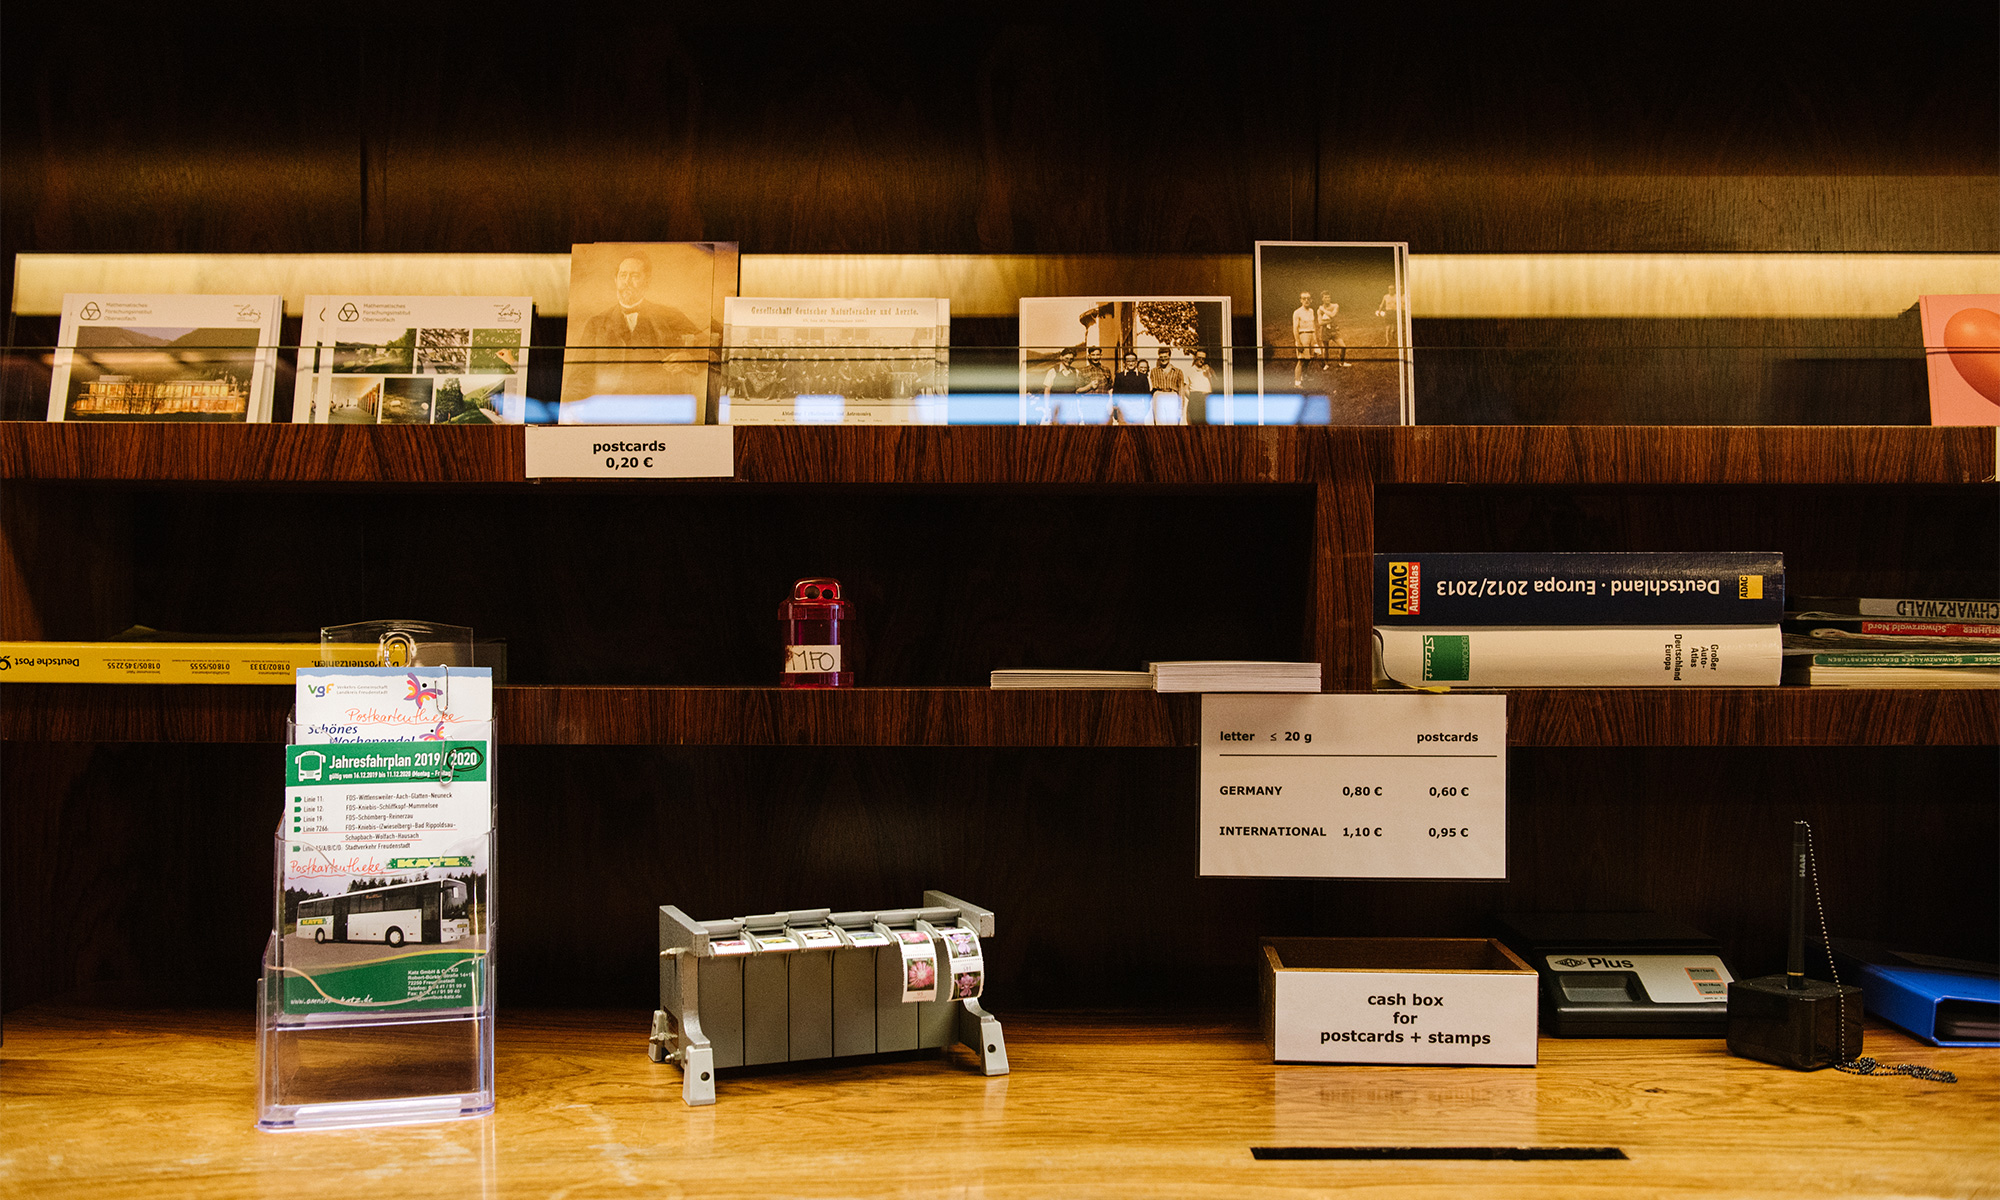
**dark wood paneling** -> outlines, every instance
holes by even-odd
[[[293,703],[289,687],[257,685],[62,684],[12,682],[0,687],[0,738],[12,742],[85,743],[145,742],[278,744],[285,738],[285,722]]]
[[[506,745],[931,746],[1052,747],[1072,746],[1163,747],[1194,745],[1199,698],[1140,692],[996,691],[985,688],[861,688],[842,690],[555,686],[503,686],[498,703],[498,739]],[[29,742],[278,742],[291,704],[289,688],[260,686],[15,684],[0,691],[0,739]]]
[[[1421,251],[1992,250],[2000,246],[2000,125],[1992,7],[1957,3],[1855,24],[1728,10],[1455,13],[1449,22],[1399,10],[1234,14],[1229,21],[1034,22],[1011,12],[958,21],[822,19],[751,25],[711,14],[540,14],[528,26],[457,7],[362,5],[310,16],[232,5],[196,17],[131,10],[10,9],[0,90],[5,159],[0,254],[66,250],[291,250],[552,251],[593,239],[728,238],[760,252],[1240,252],[1256,239],[1401,238]]]
[[[1378,483],[1569,484],[1957,484],[1991,482],[1995,476],[1995,433],[1991,427],[1803,426],[1542,426],[1267,428],[1028,427],[808,427],[735,428],[736,481],[762,484],[1035,485],[1256,485],[1368,478]],[[444,484],[522,482],[526,432],[520,427],[221,426],[0,422],[0,478],[16,480]],[[581,484],[596,495],[721,487],[699,483]],[[576,485],[538,484],[551,494]]]
[[[521,747],[510,749],[499,803],[507,1004],[648,1006],[657,989],[655,906],[671,902],[703,917],[806,907],[862,908],[911,902],[935,886],[996,909],[1003,933],[990,946],[989,989],[1015,1007],[1248,1001],[1258,936],[1464,936],[1482,934],[1494,912],[1656,909],[1720,937],[1733,966],[1747,976],[1777,967],[1786,927],[1782,861],[1792,818],[1814,821],[1831,932],[1991,961],[2000,942],[2000,880],[1993,855],[2000,781],[1991,749],[1518,749],[1510,755],[1509,879],[1480,884],[1204,879],[1196,875],[1194,750]],[[199,992],[243,1005],[268,924],[275,746],[9,746],[0,768],[10,799],[0,814],[8,1008],[72,989],[139,984],[153,997]],[[1123,919],[1161,897],[1172,897],[1171,920]],[[1113,922],[1118,937],[1078,936],[1079,921]]]
[[[1995,432],[1992,428],[1836,427],[1493,426],[1489,427],[1416,427],[1382,431],[1393,439],[1394,460],[1377,478],[1384,483],[1698,485],[1708,484],[1987,483],[1995,478]]]
[[[516,30],[448,28],[467,56],[514,59],[505,88],[469,89],[444,72],[406,79],[368,127],[386,177],[381,249],[561,250],[574,241],[720,238],[755,252],[889,252],[1005,250],[1230,250],[1311,222],[1313,121],[1281,92],[1239,86],[1257,33],[1228,25],[1208,28],[1201,47],[1163,55],[1140,48],[1157,37],[1093,23],[1041,30],[993,22],[956,34],[929,22],[807,21],[748,30],[651,14],[629,18],[615,31],[593,21],[547,20],[534,54],[519,56]],[[1184,89],[1166,114],[1149,108],[1165,74]]]
[[[1991,251],[2000,243],[2000,82],[1992,54],[2000,24],[1991,5],[1936,5],[1886,21],[1862,18],[1804,23],[1784,9],[1700,4],[1591,12],[1529,7],[1454,13],[1447,29],[1400,10],[1347,11],[1297,91],[1322,117],[1317,237],[1408,240],[1420,252]]]
[[[846,644],[860,683],[881,686],[984,685],[993,669],[1023,667],[1140,668],[1151,659],[1296,659],[1308,652],[1311,507],[1307,489],[1286,487],[1259,492],[948,490],[556,489],[521,486],[485,490],[137,488],[124,497],[121,521],[93,531],[85,543],[132,574],[123,597],[93,592],[87,575],[22,573],[14,585],[54,638],[103,639],[134,625],[187,634],[278,634],[391,613],[420,614],[507,639],[510,679],[524,683],[763,686],[776,683],[782,643],[776,612],[795,579],[826,574],[841,579],[854,610]],[[43,485],[87,507],[112,488]]]
[[[0,910],[6,914],[5,938],[0,940],[0,1000],[9,1010],[52,996],[117,983],[168,1004],[194,995],[233,1005],[248,1005],[272,910],[273,834],[279,794],[271,785],[282,767],[282,748],[274,741],[260,746],[195,744],[111,745],[9,743],[0,766],[7,802],[0,806]]]
[[[858,746],[897,747],[1177,747],[1197,743],[1198,697],[1144,692],[995,691],[979,688],[808,690],[517,685],[500,690],[498,739],[507,745]],[[1858,689],[1789,687],[1757,689],[1517,689],[1509,692],[1509,742],[1515,746],[1949,746],[2000,744],[2000,689]],[[0,740],[23,742],[277,742],[291,700],[287,688],[250,686],[15,684],[0,691]]]
[[[736,480],[755,483],[1034,484],[1238,484],[1301,480],[1299,457],[1307,433],[1280,429],[1097,427],[969,428],[905,427],[746,427],[734,429]],[[287,483],[522,483],[526,432],[519,426],[492,427],[287,425],[196,426],[159,423],[120,424],[0,422],[0,478]],[[630,486],[590,484],[592,492],[631,491]]]
[[[1503,884],[1321,882],[1297,884],[1298,916],[1261,927],[1260,933],[1425,936],[1481,932],[1481,914],[1505,911],[1546,912],[1651,910],[1675,917],[1720,939],[1731,967],[1744,978],[1782,969],[1788,904],[1782,865],[1793,819],[1810,819],[1816,831],[1823,895],[1832,936],[1880,940],[1908,947],[1958,945],[1962,956],[1992,962],[2000,935],[2000,870],[1991,849],[2000,833],[2000,770],[1990,747],[1956,749],[1517,749],[1509,755],[1509,880]]]
[[[122,6],[9,5],[0,79],[0,260],[0,279],[11,296],[15,253],[32,251],[283,252],[359,249],[360,83],[347,56],[311,49],[341,39],[317,20],[246,5],[215,5],[197,14]]]
[[[1373,161],[1322,160],[1320,236],[1332,240],[1407,240],[1415,253],[1548,253],[1881,252],[1992,253],[2000,249],[2000,181],[1990,173],[1825,175],[1791,174],[1808,159],[1781,160],[1774,174],[1599,173],[1581,162],[1569,169],[1494,162],[1486,170],[1392,155]]]
[[[736,430],[738,478],[751,482],[1127,484],[1220,484],[1269,483],[1304,479],[1299,463],[1305,439],[1298,431],[1276,429],[1101,427],[957,428],[908,426],[865,430],[822,426]]]
[[[129,499],[113,490],[52,488],[9,482],[0,498],[0,637],[9,640],[64,640],[91,636],[87,630],[111,628],[130,609],[133,585],[129,541]]]
[[[1555,747],[1568,746],[1989,746],[2000,744],[2000,689],[1867,689],[1782,687],[1753,689],[1516,689],[1508,692],[1508,739],[1511,746]]]
[[[509,687],[502,694],[501,737],[508,743],[705,745],[1055,747],[1165,747],[1194,745],[1200,697],[1133,691],[997,691],[985,688],[719,689]]]
[[[200,426],[164,423],[121,424],[0,422],[0,478],[116,481],[481,483],[522,480],[524,445],[521,427],[359,426],[265,424]]]

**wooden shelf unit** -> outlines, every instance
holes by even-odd
[[[1379,484],[1820,484],[1953,485],[1995,481],[1995,436],[1993,428],[1908,426],[1582,426],[1258,427],[1125,427],[747,426],[734,429],[738,484],[1028,485],[1203,485],[1335,482]],[[524,484],[525,427],[125,424],[0,421],[0,479],[265,484]],[[731,481],[696,481],[676,486],[729,486]]]
[[[1198,744],[1199,696],[1131,691],[999,691],[979,687],[803,689],[510,684],[499,689],[499,740],[508,745],[843,746],[904,747],[1192,747]],[[1518,747],[1717,746],[1939,746],[2000,744],[2000,689],[1786,687],[1714,689],[1516,689],[1507,693],[1509,745]],[[0,740],[23,742],[275,742],[282,737],[289,691],[271,686],[11,684],[0,707]]]
[[[510,752],[502,838],[511,882],[510,986],[517,1003],[645,1003],[649,905],[671,900],[718,912],[825,903],[867,906],[940,885],[981,896],[1028,931],[1117,894],[1189,893],[1205,910],[1191,930],[1132,939],[1102,964],[1088,946],[995,951],[993,985],[1008,1005],[1128,1004],[1167,990],[1196,1003],[1243,998],[1253,933],[1468,935],[1501,909],[1658,908],[1717,935],[1743,971],[1765,969],[1782,935],[1782,897],[1755,887],[1761,845],[1795,815],[1820,827],[1839,931],[1867,938],[1929,937],[1943,911],[1986,914],[1953,923],[1940,953],[1990,954],[1998,883],[1992,858],[2000,689],[1527,689],[1510,692],[1510,880],[1487,885],[1197,879],[1191,854],[1198,699],[1142,693],[995,692],[981,685],[996,666],[1137,666],[1147,658],[1317,658],[1330,691],[1367,689],[1372,553],[1383,549],[1785,549],[1794,594],[1851,594],[1946,575],[1973,595],[2000,587],[2000,499],[1993,430],[1918,427],[738,428],[735,480],[600,484],[522,479],[526,429],[0,424],[0,638],[92,638],[137,622],[169,629],[295,629],[396,612],[461,620],[510,642],[499,737]],[[286,709],[282,688],[17,685],[1,687],[10,1007],[85,986],[105,970],[211,976],[257,953],[268,764]],[[838,574],[864,599],[864,687],[842,694],[769,687],[776,598],[793,577]],[[142,930],[204,924],[219,895],[236,896],[216,936],[173,953]],[[240,847],[193,886],[158,848]],[[82,889],[107,898],[103,908],[61,909],[48,898]]]

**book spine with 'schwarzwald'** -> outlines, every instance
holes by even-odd
[[[1375,627],[1381,673],[1394,682],[1416,688],[1464,687],[1693,686],[1723,687],[1772,686],[1780,682],[1783,654],[1778,626],[1580,627]]]
[[[1816,614],[1938,622],[2000,622],[2000,599],[1868,598],[1842,597],[1797,597],[1793,604],[1794,611],[1801,615]]]
[[[1377,625],[1567,625],[1776,625],[1784,610],[1784,560],[1780,552],[1693,552],[1685,553],[1396,553],[1375,555],[1374,620]]]

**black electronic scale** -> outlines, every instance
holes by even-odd
[[[1699,931],[1649,911],[1616,913],[1502,914],[1497,919],[1499,939],[1536,968],[1540,976],[1541,1032],[1559,1037],[1600,1038],[1725,1037],[1727,1030],[1727,987],[1734,977],[1720,956],[1720,943]]]

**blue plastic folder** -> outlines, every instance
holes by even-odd
[[[1863,988],[1865,1009],[1929,1043],[1944,1047],[2000,1047],[2000,1036],[1994,1029],[2000,1022],[2000,977],[1990,967],[1898,951],[1870,943],[1835,939],[1833,945],[1838,967]]]

